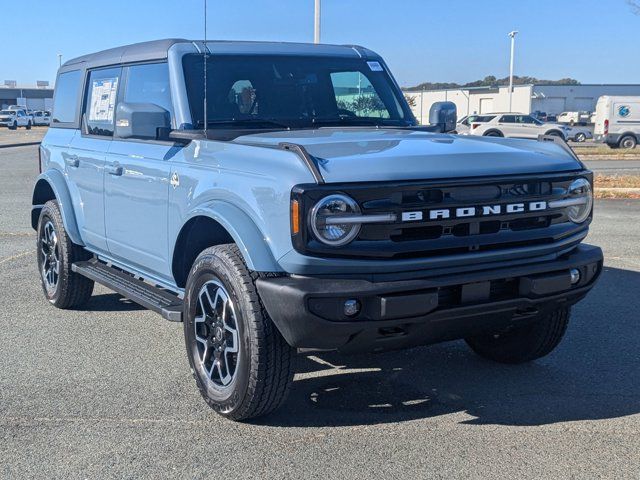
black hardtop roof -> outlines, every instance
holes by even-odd
[[[346,56],[347,57],[378,58],[377,54],[361,46],[281,42],[233,41],[207,40],[207,46],[211,54],[223,54],[306,55]],[[195,51],[202,50],[204,41],[171,38],[138,43],[109,49],[71,59],[63,64],[60,71],[71,70],[78,68],[89,68],[127,63],[166,59],[170,48],[176,44],[192,44]]]

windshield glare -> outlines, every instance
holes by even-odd
[[[379,63],[357,59],[324,57],[277,56],[208,56],[207,61],[207,122],[211,128],[220,125],[227,127],[233,122],[243,126],[270,127],[304,127],[334,125],[355,125],[396,126],[413,125],[415,121],[404,100],[399,94],[391,79]],[[194,128],[204,128],[204,61],[202,55],[191,54],[184,57],[183,62],[187,91]]]

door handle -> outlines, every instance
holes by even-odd
[[[122,176],[124,172],[123,168],[120,164],[116,163],[115,164],[107,166],[106,169],[107,173],[114,176]]]
[[[76,168],[79,167],[79,162],[80,164],[79,157],[76,155],[70,155],[65,158],[65,163],[70,167]]]

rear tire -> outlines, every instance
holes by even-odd
[[[619,144],[618,144],[620,148],[627,149],[633,149],[635,148],[637,144],[637,138],[631,135],[625,135],[620,139]]]
[[[579,143],[582,143],[586,141],[586,134],[584,133],[577,133],[574,140]]]
[[[67,309],[78,307],[86,303],[92,294],[94,282],[87,278],[72,271],[70,266],[77,261],[87,260],[92,257],[84,248],[73,243],[67,235],[57,201],[52,200],[45,203],[40,214],[37,231],[37,262],[44,293],[48,301],[58,308]]]
[[[288,345],[270,318],[261,302],[254,283],[259,274],[248,270],[236,245],[228,244],[207,248],[196,258],[187,281],[184,304],[184,331],[187,355],[197,387],[207,404],[219,414],[232,420],[241,421],[267,414],[279,407],[285,400],[293,379],[293,357],[295,350]]]
[[[504,137],[504,136],[500,131],[496,130],[491,130],[487,132],[482,136],[495,137]]]
[[[528,362],[545,356],[555,349],[563,337],[569,322],[570,314],[570,308],[560,308],[540,318],[533,323],[518,327],[501,334],[486,334],[464,339],[473,351],[482,357],[499,363],[516,364]]]

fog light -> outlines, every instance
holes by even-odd
[[[350,299],[345,301],[344,306],[344,314],[349,317],[352,317],[356,315],[360,312],[360,304],[358,300],[354,299]]]
[[[580,272],[578,269],[571,269],[570,272],[570,280],[572,285],[573,285],[577,284],[580,280],[581,277]]]

